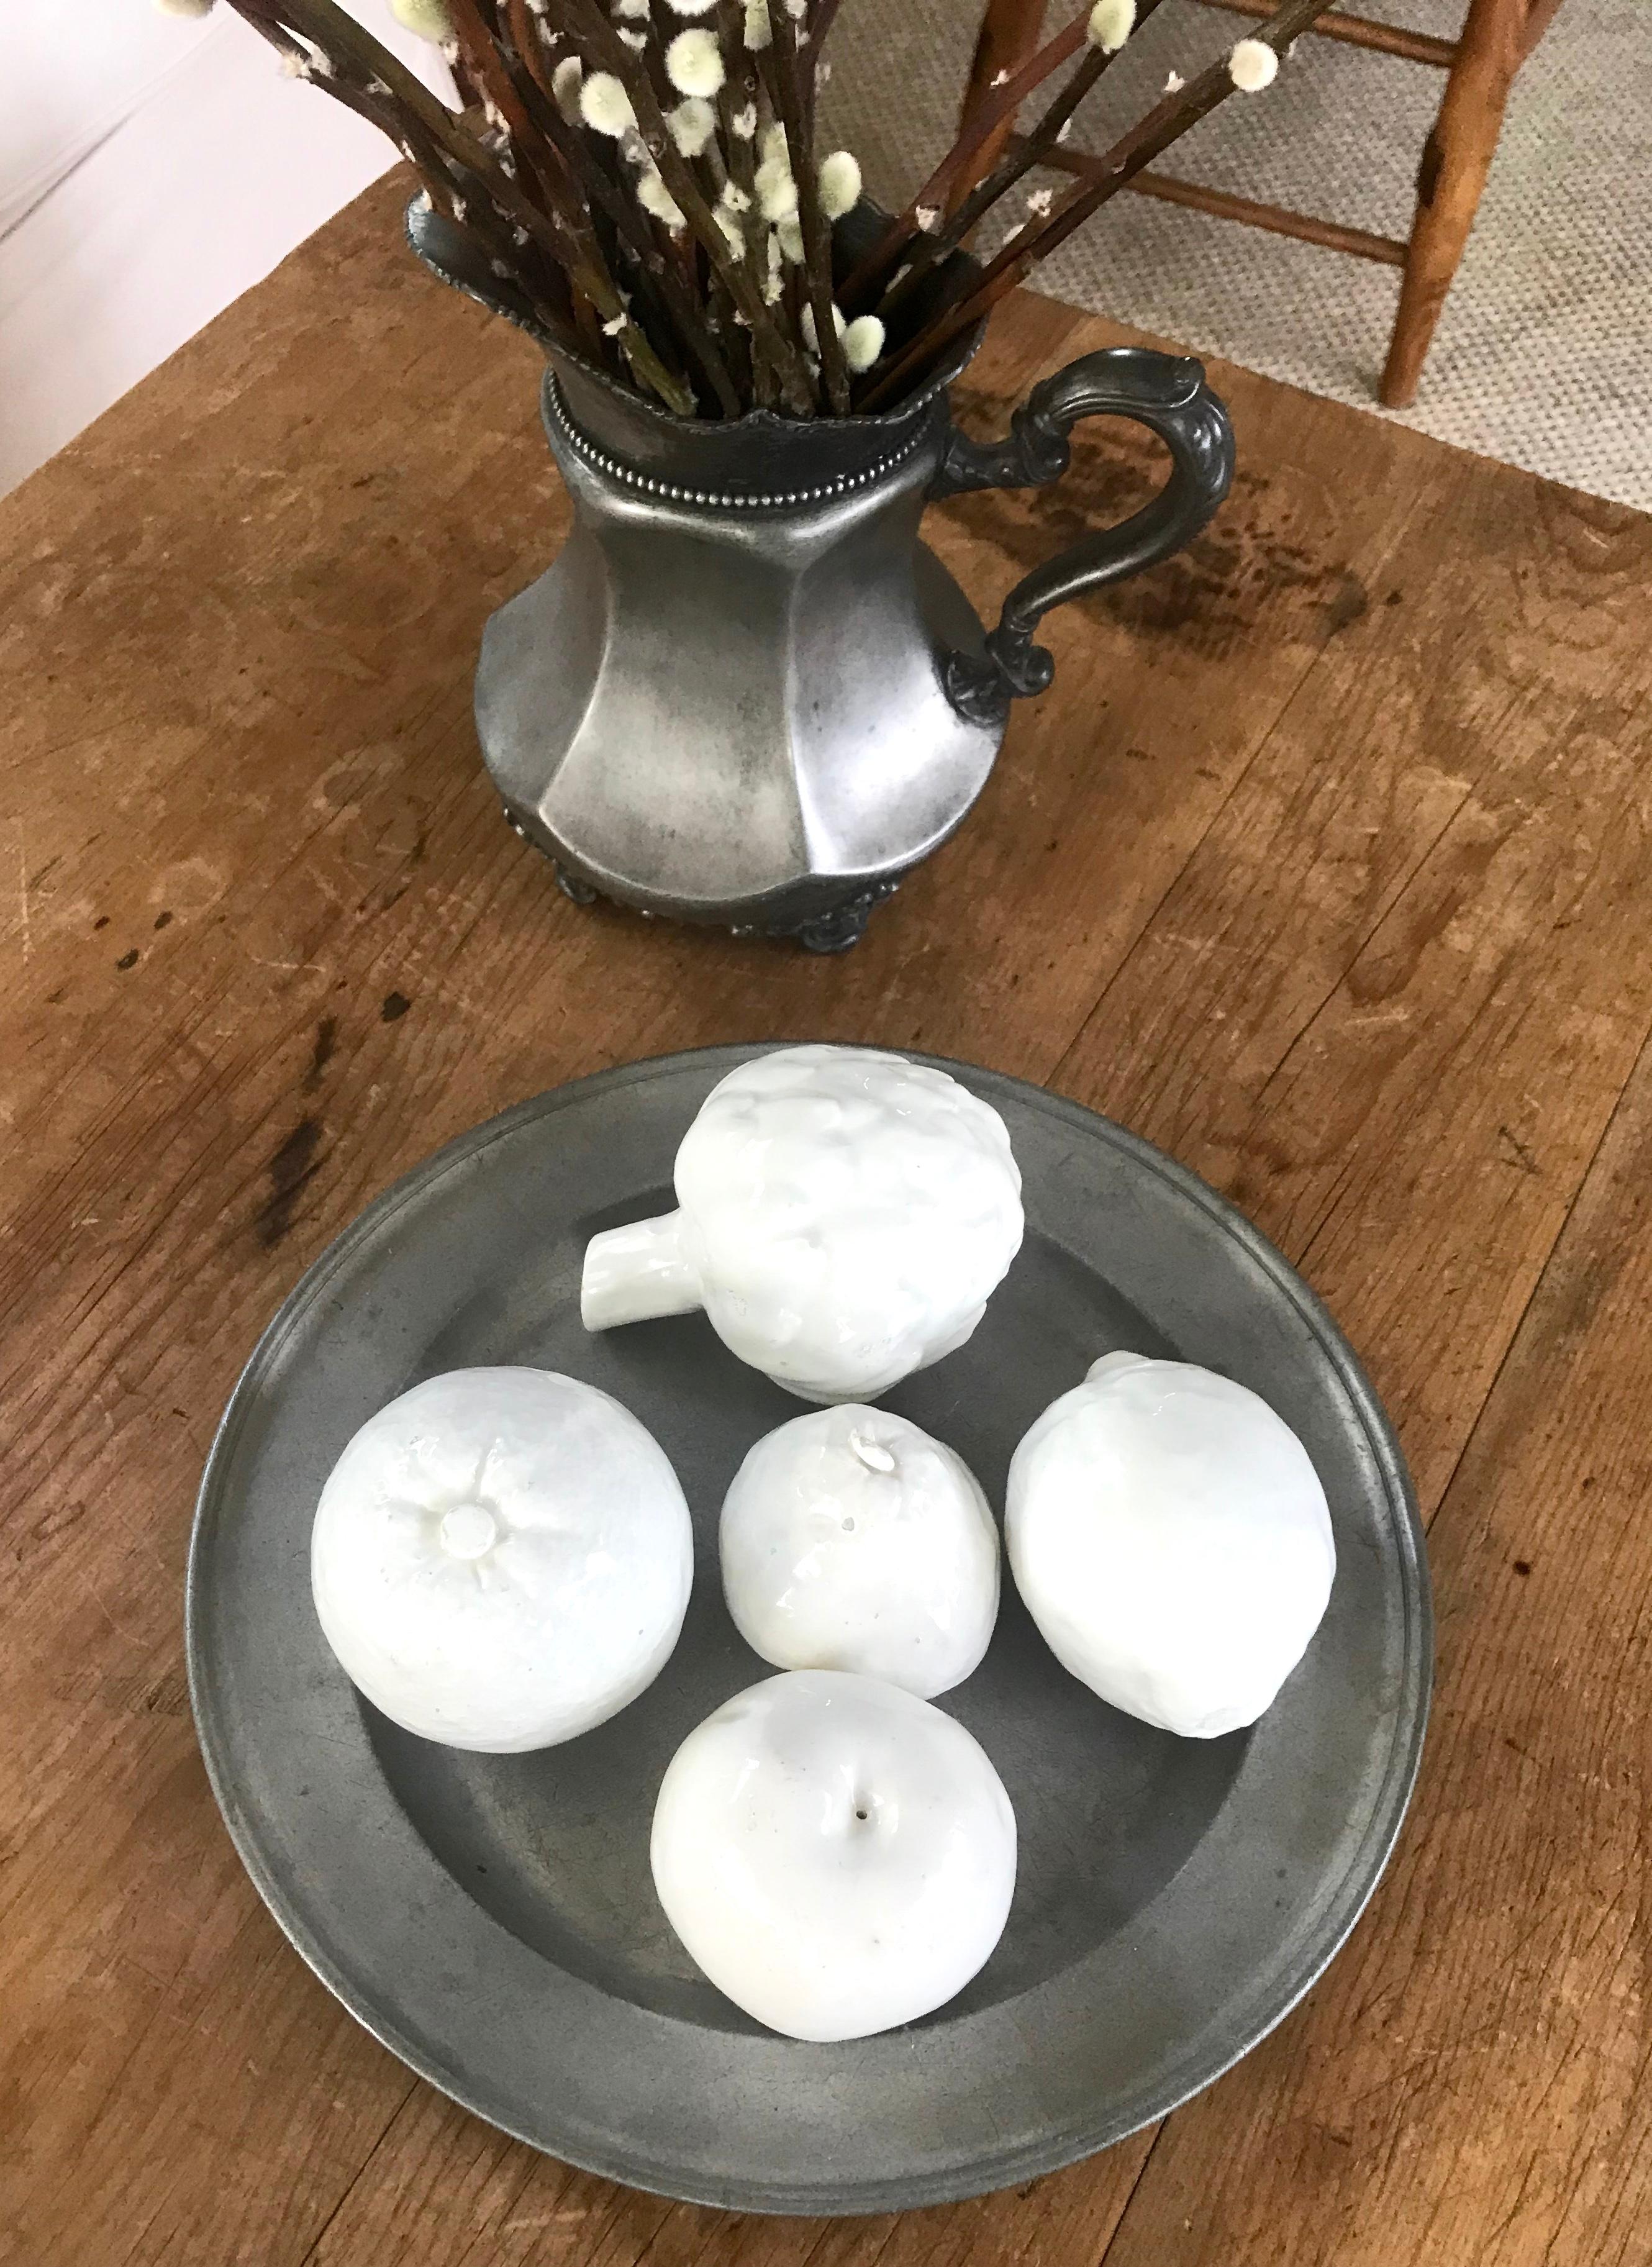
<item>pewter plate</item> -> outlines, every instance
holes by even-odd
[[[1021,1838],[1017,1896],[999,1949],[960,1998],[916,2025],[858,2043],[805,2046],[766,2033],[715,1992],[673,1940],[652,1894],[647,1852],[653,1794],[677,1742],[722,1700],[769,1672],[737,1635],[721,1599],[715,1538],[722,1493],[748,1446],[801,1405],[733,1358],[697,1315],[587,1337],[576,1311],[582,1247],[594,1230],[669,1208],[675,1145],[712,1084],[756,1048],[721,1048],[625,1067],[544,1095],[460,1137],[378,1199],[308,1272],[261,1341],[228,1407],[204,1477],[189,1564],[188,1649],[195,1716],[215,1793],[253,1879],[302,1955],[365,2026],[420,2073],[497,2126],[573,2163],[672,2196],[752,2211],[880,2212],[975,2194],[1043,2173],[1112,2143],[1207,2086],[1274,2026],[1325,1967],[1367,1901],[1393,1842],[1416,1771],[1430,1685],[1430,1615],[1423,1545],[1401,1457],[1381,1408],[1325,1309],[1272,1247],[1213,1191],[1146,1144],[1075,1104],[994,1073],[946,1064],[1004,1116],[1024,1178],[1028,1236],[970,1344],[886,1399],[961,1453],[1000,1505],[1010,1453],[1031,1420],[1101,1353],[1120,1346],[1208,1364],[1263,1394],[1304,1439],[1330,1496],[1340,1561],[1330,1610],[1305,1659],[1257,1728],[1213,1742],[1181,1741],[1112,1710],[1056,1665],[1009,1585],[984,1665],[940,1703],[980,1739],[1011,1794]],[[543,1753],[489,1758],[443,1749],[399,1731],[359,1698],[326,1648],[310,1603],[307,1538],[321,1482],[353,1431],[380,1405],[432,1372],[496,1362],[560,1368],[615,1393],[654,1431],[679,1471],[696,1520],[695,1588],[679,1647],[656,1685],[605,1728]]]

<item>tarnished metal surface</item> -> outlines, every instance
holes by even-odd
[[[1020,1856],[1016,1904],[995,1955],[958,1999],[915,2025],[856,2043],[810,2047],[763,2032],[701,1977],[663,1919],[649,1874],[649,1821],[663,1772],[682,1737],[719,1704],[770,1672],[741,1640],[722,1599],[716,1534],[722,1496],[751,1443],[801,1406],[686,1315],[589,1337],[578,1320],[581,1256],[591,1231],[664,1210],[678,1141],[715,1082],[759,1049],[723,1048],[623,1067],[540,1097],[459,1139],[379,1200],[308,1273],[258,1348],[225,1415],[203,1485],[190,1565],[189,1652],[197,1725],[217,1797],[253,1877],[304,1955],[378,2037],[462,2102],[559,2157],[668,2194],[757,2211],[886,2211],[1020,2182],[1117,2140],[1201,2087],[1264,2035],[1324,1969],[1369,1897],[1400,1823],[1420,1751],[1430,1676],[1429,1607],[1421,1537],[1394,1436],[1345,1340],[1303,1281],[1230,1205],[1156,1150],[1074,1104],[993,1073],[944,1064],[1003,1115],[1024,1175],[1027,1239],[967,1345],[894,1389],[886,1404],[958,1450],[998,1507],[1010,1455],[1030,1422],[1115,1346],[1205,1362],[1264,1395],[1304,1441],[1328,1494],[1339,1560],[1329,1610],[1303,1662],[1256,1727],[1217,1740],[1181,1740],[1113,1710],[1058,1666],[1009,1584],[986,1660],[941,1701],[986,1747],[1016,1807]],[[695,1584],[679,1646],[655,1685],[598,1731],[538,1754],[488,1757],[433,1746],[399,1731],[359,1699],[324,1643],[309,1597],[308,1537],[320,1485],[351,1433],[382,1404],[433,1371],[504,1361],[562,1369],[615,1394],[649,1426],[679,1471],[695,1523]]]

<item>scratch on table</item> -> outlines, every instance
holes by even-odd
[[[136,1634],[123,1625],[110,1608],[95,1583],[88,1582],[84,1586],[86,1594],[108,1622],[112,1630],[123,1644],[136,1647],[142,1642]]]

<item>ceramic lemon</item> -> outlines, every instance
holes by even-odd
[[[1329,1599],[1336,1561],[1325,1493],[1303,1444],[1267,1403],[1241,1385],[1197,1366],[1117,1353],[1098,1361],[1083,1383],[1056,1400],[1026,1434],[1011,1461],[1004,1534],[1016,1583],[1040,1631],[1061,1663],[1106,1700],[1150,1723],[1186,1736],[1212,1737],[1252,1723],[1267,1708],[1314,1635]]]

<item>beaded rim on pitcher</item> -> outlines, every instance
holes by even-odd
[[[560,433],[581,460],[612,481],[661,501],[713,509],[750,509],[797,507],[835,500],[872,485],[914,456],[926,437],[927,428],[921,423],[895,448],[867,467],[813,488],[782,491],[723,491],[695,489],[641,473],[590,440],[570,417],[554,371],[547,370],[543,397]]]

